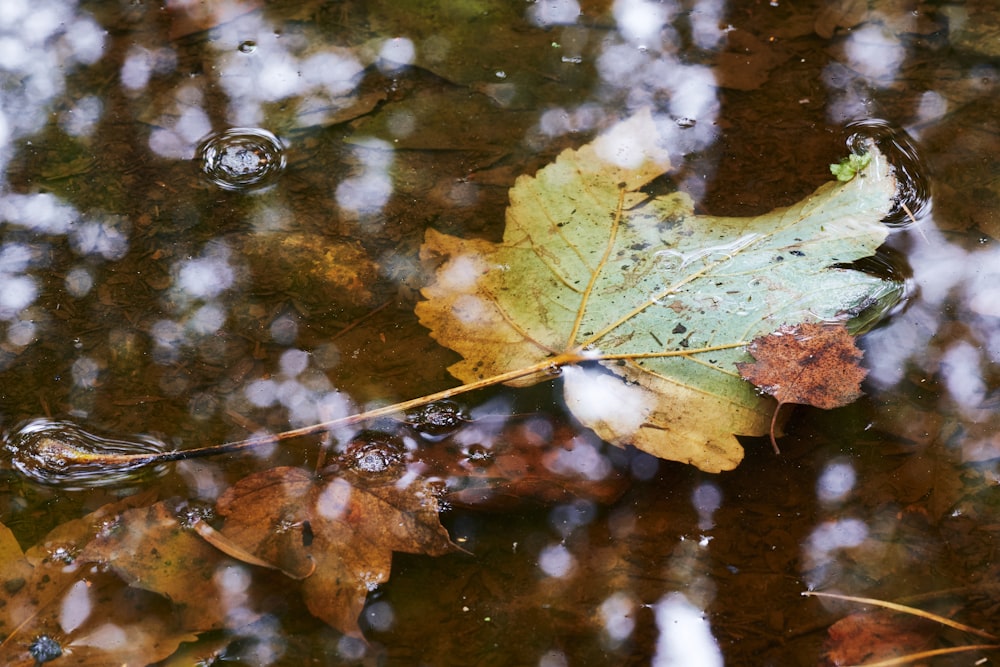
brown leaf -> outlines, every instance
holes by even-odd
[[[0,664],[14,666],[36,666],[60,656],[56,664],[94,667],[113,664],[149,664],[169,656],[182,642],[195,640],[196,636],[177,624],[164,621],[172,618],[170,605],[165,598],[127,585],[117,577],[78,558],[86,544],[117,521],[120,514],[149,498],[132,497],[101,508],[81,519],[68,522],[54,529],[38,544],[21,555],[8,532],[0,536],[0,569],[4,583],[0,596]]]
[[[236,564],[205,542],[189,527],[182,525],[178,515],[186,509],[175,502],[161,501],[149,507],[130,509],[122,512],[116,522],[108,526],[89,543],[77,557],[82,562],[98,562],[115,573],[129,585],[162,595],[174,603],[185,627],[192,631],[201,632],[224,627],[228,611],[227,602],[219,593],[219,587],[214,575],[228,564]],[[243,614],[240,623],[253,621],[254,617]]]
[[[487,427],[480,430],[475,423],[432,446],[419,448],[412,454],[423,469],[423,477],[445,479],[445,499],[450,505],[492,510],[509,510],[535,503],[551,505],[582,499],[608,505],[619,498],[629,485],[629,477],[611,466],[602,451],[602,444],[595,438],[582,437],[578,430],[541,415],[534,415],[527,419],[516,419],[506,423],[497,434]]]
[[[844,325],[806,323],[795,326],[782,326],[776,332],[754,339],[747,349],[757,361],[753,363],[745,362],[737,364],[741,376],[782,403],[798,403],[828,409],[844,406],[858,399],[862,394],[860,384],[868,372],[858,365],[863,355]]]
[[[740,362],[736,364],[741,376],[778,400],[779,404],[774,413],[770,433],[775,452],[779,452],[775,439],[775,423],[781,405],[788,403],[802,404],[827,409],[844,406],[858,399],[862,394],[860,383],[868,373],[859,364],[863,354],[843,324],[806,323],[793,326],[783,325],[775,332],[752,340],[747,349],[756,362]]]
[[[929,647],[935,638],[937,626],[925,619],[877,610],[878,611],[854,613],[838,621],[829,628],[824,655],[827,664],[836,666],[855,665],[900,657]]]
[[[399,475],[362,475],[351,470],[341,470],[336,474],[317,476],[299,468],[281,467],[247,476],[225,492],[216,505],[219,513],[227,518],[221,532],[228,539],[296,579],[301,577],[303,598],[312,613],[344,634],[360,636],[357,620],[368,592],[389,578],[393,551],[440,555],[457,549],[438,520],[438,504],[428,485],[421,480],[404,481]]]

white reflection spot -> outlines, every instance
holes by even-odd
[[[72,374],[75,385],[84,388],[94,388],[97,384],[100,372],[100,367],[98,363],[89,357],[82,357],[73,362],[72,368]]]
[[[949,392],[958,404],[967,408],[975,408],[981,405],[985,398],[987,387],[981,371],[982,361],[980,352],[968,342],[963,341],[947,349],[941,361],[941,371]]]
[[[29,345],[35,339],[36,327],[33,322],[26,320],[18,320],[9,327],[7,331],[7,338],[8,342],[15,346],[22,347]]]
[[[644,0],[615,0],[613,7],[613,14],[621,33],[627,40],[639,43],[643,46],[651,48],[658,47],[659,43],[659,33],[666,25],[670,18],[669,13],[673,8],[673,3],[660,4]]]
[[[679,593],[670,593],[655,604],[655,616],[659,634],[653,663],[654,667],[720,667],[724,664],[720,650],[702,610],[690,603],[684,595]]]
[[[538,667],[567,667],[569,663],[564,653],[557,650],[551,650],[542,656],[539,661]]]
[[[636,608],[635,602],[631,596],[620,591],[611,595],[600,605],[599,610],[605,632],[614,643],[618,643],[627,639],[632,633],[635,627],[635,620],[633,616]]]
[[[817,495],[819,500],[824,503],[835,503],[844,499],[854,487],[856,480],[856,473],[851,463],[834,461],[825,466],[817,481]]]
[[[858,519],[850,518],[825,522],[814,529],[808,540],[807,547],[813,563],[821,564],[826,561],[829,553],[839,549],[855,547],[861,545],[868,536],[868,529],[864,522]]]
[[[603,479],[609,475],[612,467],[610,463],[592,443],[582,441],[578,438],[573,441],[571,448],[559,449],[553,458],[545,462],[546,467],[553,472],[560,475],[573,474],[591,480],[598,480]]]
[[[540,27],[547,27],[555,25],[566,25],[575,23],[581,14],[580,4],[575,0],[540,0],[531,6],[528,12],[529,18],[534,24]]]
[[[90,135],[100,119],[103,109],[103,103],[100,98],[93,96],[86,96],[77,101],[72,108],[66,111],[60,118],[60,125],[68,135],[79,137]]]
[[[413,42],[407,38],[400,37],[386,40],[383,44],[379,52],[379,68],[384,72],[390,73],[398,70],[413,63],[415,56],[415,48]]]
[[[876,25],[869,24],[850,33],[845,44],[845,49],[851,68],[867,78],[869,82],[884,86],[892,83],[899,68],[905,57],[905,49],[899,41]]]
[[[635,433],[647,419],[654,406],[654,399],[644,390],[635,386],[626,385],[621,379],[598,371],[571,366],[563,369],[565,401],[573,413],[582,422],[592,427],[601,425],[614,434]]]
[[[77,581],[68,590],[61,603],[59,613],[59,623],[62,630],[66,633],[71,633],[83,624],[91,614],[92,604],[88,583],[84,581]]]
[[[364,612],[365,617],[369,624],[374,630],[382,632],[388,631],[393,625],[395,618],[394,612],[391,603],[384,601],[379,601],[367,606]]]
[[[283,316],[274,320],[270,328],[272,339],[277,343],[284,345],[289,345],[293,343],[297,337],[298,333],[298,325],[295,319],[287,316]]]
[[[302,373],[307,367],[309,362],[309,354],[303,350],[293,349],[289,349],[284,352],[280,359],[281,372],[288,377],[295,377]]]
[[[131,636],[120,626],[106,622],[85,635],[75,640],[72,644],[83,646],[88,646],[107,651],[121,650],[130,642],[136,645],[141,645],[142,641],[135,628],[130,628]]]
[[[188,260],[182,263],[178,271],[177,285],[189,295],[196,298],[214,298],[229,288],[234,283],[234,273],[228,262],[228,250],[223,250],[212,255],[201,258]]]
[[[352,488],[350,483],[342,479],[333,479],[322,491],[316,501],[316,510],[319,515],[327,519],[334,520],[344,515],[348,511]]]
[[[38,293],[38,289],[33,279],[26,276],[9,276],[0,274],[0,278],[3,282],[3,288],[0,292],[0,319],[9,321],[17,317],[19,313],[33,303]]]
[[[274,404],[276,400],[277,384],[272,380],[257,380],[252,382],[245,388],[244,393],[251,404],[257,407],[268,407]]]
[[[252,579],[244,567],[224,567],[220,568],[214,573],[213,578],[215,584],[226,596],[237,595],[241,594],[247,591],[252,583]]]
[[[541,570],[547,575],[551,577],[560,578],[569,574],[572,570],[575,564],[575,560],[571,553],[562,545],[557,544],[546,547],[540,552],[538,564]]]
[[[706,531],[714,527],[714,513],[720,507],[722,499],[722,494],[718,487],[714,484],[706,482],[696,487],[692,493],[692,503],[699,515],[699,530]]]
[[[65,286],[68,293],[77,298],[81,298],[87,295],[93,287],[93,277],[88,269],[81,267],[77,267],[68,272],[65,279]]]
[[[392,182],[388,175],[381,173],[367,173],[359,176],[347,178],[340,183],[336,189],[335,195],[339,206],[346,210],[362,214],[369,214],[378,212],[387,202],[392,193]]]

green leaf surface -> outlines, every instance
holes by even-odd
[[[416,312],[437,340],[464,357],[449,370],[466,383],[551,361],[559,366],[592,358],[616,375],[584,365],[564,369],[565,401],[575,416],[609,442],[636,446],[662,458],[687,462],[709,472],[732,469],[744,454],[733,434],[758,435],[768,432],[773,405],[738,376],[736,362],[749,360],[744,348],[750,340],[786,324],[846,320],[870,303],[891,301],[900,285],[843,265],[873,254],[889,231],[880,221],[892,207],[897,185],[890,166],[872,145],[870,163],[848,183],[828,183],[795,205],[755,217],[729,218],[694,215],[692,199],[682,192],[650,198],[641,188],[671,168],[653,117],[645,110],[578,150],[566,151],[534,176],[520,176],[511,192],[503,241],[498,244],[428,232],[423,254],[444,259]],[[546,376],[538,374],[509,384],[533,384]]]

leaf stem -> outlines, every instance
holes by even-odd
[[[74,462],[92,464],[97,460],[108,466],[136,467],[241,452],[258,446],[321,433],[375,419],[400,413],[463,394],[539,374],[556,375],[562,367],[579,363],[661,357],[684,356],[743,346],[741,342],[680,351],[667,351],[655,353],[615,354],[589,354],[579,349],[564,352],[527,366],[419,397],[330,420],[273,434],[255,436],[242,440],[194,448],[155,453],[140,453],[132,454],[110,453],[103,455],[63,448],[59,454],[66,465],[71,466]]]

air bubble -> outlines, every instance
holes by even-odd
[[[257,48],[257,43],[251,40],[242,42],[238,47],[238,49],[241,53],[248,54],[253,53]]]
[[[428,405],[407,414],[406,421],[428,440],[439,440],[453,433],[469,420],[469,416],[461,405],[454,401],[448,400],[442,400]]]
[[[356,472],[371,476],[381,476],[387,474],[395,474],[397,466],[401,463],[404,457],[405,449],[401,442],[396,438],[388,434],[375,432],[364,432],[354,439],[348,446],[343,457],[343,461],[346,466]]]
[[[233,128],[214,135],[203,141],[198,150],[202,165],[202,170],[209,180],[223,189],[233,191],[259,190],[272,184],[285,167],[284,149],[280,140],[270,132],[257,128]]]

